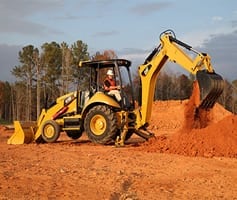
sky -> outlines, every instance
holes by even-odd
[[[15,65],[19,65],[18,57],[18,53],[24,46],[33,45],[39,49],[46,42],[50,42],[54,41],[60,43],[65,42],[70,45],[80,39],[87,44],[90,56],[99,51],[112,50],[120,57],[131,60],[134,68],[142,64],[151,51],[159,44],[159,37],[160,33],[168,29],[172,29],[175,33],[177,38],[188,44],[199,51],[208,53],[211,57],[213,68],[226,79],[231,80],[237,80],[237,66],[236,62],[237,52],[237,0],[201,0],[197,1],[191,0],[0,0],[0,67],[1,71],[0,76],[0,80],[5,81],[14,81],[14,77],[11,76],[11,71]],[[171,66],[172,70],[182,73],[181,68]]]

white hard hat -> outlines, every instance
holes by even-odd
[[[109,75],[113,76],[114,74],[112,70],[110,68],[107,72],[107,75]]]

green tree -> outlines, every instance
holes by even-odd
[[[4,97],[4,88],[5,86],[3,82],[1,80],[0,82],[0,119],[3,119],[4,107],[5,100]]]
[[[116,53],[112,50],[106,50],[102,52],[99,52],[99,51],[94,54],[91,58],[91,60],[100,61],[98,60],[103,60],[116,59],[117,57]],[[106,74],[106,69],[103,69],[99,72],[102,74]],[[101,78],[100,82],[104,82],[103,81],[105,77],[101,76],[100,75],[100,80]]]
[[[72,51],[69,47],[64,41],[61,45],[62,53],[62,68],[61,72],[62,86],[61,90],[60,95],[62,95],[66,93],[68,93],[69,89],[69,84],[73,82],[73,58]]]
[[[7,121],[9,122],[12,121],[12,109],[11,104],[12,106],[11,90],[11,84],[10,86],[9,82],[5,82],[4,84],[3,97],[4,101],[4,105],[3,105],[4,107],[3,118]]]
[[[94,54],[91,59],[94,60],[98,61],[99,60],[115,59],[117,58],[117,57],[116,53],[112,50],[106,50],[102,52],[103,53],[99,52],[99,51]]]
[[[22,95],[22,99],[21,97],[22,102],[16,102],[16,109],[17,109],[22,106],[26,109],[24,112],[26,117],[25,120],[31,120],[33,115],[32,108],[32,101],[33,97],[32,90],[34,82],[34,80],[36,77],[36,66],[32,58],[34,57],[35,51],[39,50],[32,45],[29,45],[24,47],[23,48],[19,53],[19,60],[21,64],[19,66],[15,66],[12,71],[12,74],[17,78],[17,82],[21,83],[23,87],[21,87],[21,91],[16,91]]]
[[[55,42],[50,42],[52,43],[44,43],[41,48],[42,48],[42,56],[41,54],[42,60],[42,64],[43,72],[42,77],[44,89],[44,97],[49,96],[49,101],[53,101],[60,95],[61,77],[62,56],[62,52],[59,44]]]
[[[234,89],[233,96],[234,100],[233,105],[233,113],[237,114],[235,113],[237,113],[237,80],[233,80],[235,81],[232,81],[233,91]]]
[[[223,92],[220,97],[219,96],[218,102],[222,105],[228,110],[231,111],[232,104],[233,100],[233,95],[232,97],[233,92],[233,88],[229,81],[228,80],[224,80],[224,88]]]
[[[11,86],[9,85],[10,96],[12,101],[10,106],[15,120],[36,120],[40,114],[40,110],[43,106],[45,100],[47,95],[50,102],[55,101],[55,99],[69,91],[71,87],[77,87],[83,85],[83,81],[88,75],[89,71],[78,67],[80,61],[89,60],[90,58],[88,51],[88,46],[80,40],[78,40],[70,46],[63,41],[60,45],[56,42],[44,43],[41,47],[40,51],[32,45],[25,46],[19,53],[19,58],[20,64],[12,69],[12,73],[16,78],[16,82]],[[104,55],[111,58],[115,56],[114,52],[105,50]],[[4,112],[0,110],[0,115]]]
[[[79,89],[83,89],[88,86],[83,85],[86,83],[85,78],[86,77],[88,76],[88,70],[84,68],[81,68],[78,66],[80,61],[85,61],[90,59],[88,51],[88,46],[80,40],[78,40],[71,46],[73,58],[72,68],[73,72],[73,77],[74,81],[73,84],[80,87]]]
[[[186,75],[183,74],[181,75],[177,78],[177,84],[175,82],[174,85],[179,85],[178,86],[179,90],[178,88],[177,98],[174,99],[179,99],[183,100],[184,99],[188,99],[190,97],[192,89],[192,83],[193,81],[189,79]]]

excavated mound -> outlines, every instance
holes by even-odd
[[[5,126],[4,125],[0,125],[0,133],[5,132],[9,129]]]
[[[212,124],[204,128],[200,129],[195,129],[189,130],[182,129],[178,131],[169,137],[165,135],[159,135],[153,138],[141,145],[142,150],[150,152],[174,153],[177,154],[191,156],[198,156],[211,157],[215,156],[232,157],[237,157],[237,115],[231,115],[224,118],[220,121]]]
[[[237,157],[237,116],[224,109],[222,106],[216,103],[214,107],[210,111],[200,110],[195,114],[195,105],[197,104],[196,93],[195,87],[193,93],[189,100],[181,101],[170,101],[160,102],[158,101],[154,102],[152,118],[150,127],[157,137],[152,138],[148,141],[142,144],[139,148],[139,150],[151,152],[171,153],[190,156],[196,156],[211,157],[215,156],[222,157]]]

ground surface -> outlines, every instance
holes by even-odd
[[[237,199],[237,116],[230,113],[217,104],[215,106],[211,113],[205,113],[206,117],[205,123],[196,123],[189,116],[190,101],[164,101],[162,102],[154,102],[151,123],[149,129],[155,133],[156,137],[147,141],[134,136],[128,141],[126,146],[122,148],[116,148],[112,146],[103,146],[92,144],[85,135],[77,140],[71,141],[63,132],[57,143],[51,144],[39,144],[7,145],[7,140],[14,132],[1,125],[0,132],[0,199],[89,199],[108,200],[125,199],[129,200],[142,199],[215,199]]]

